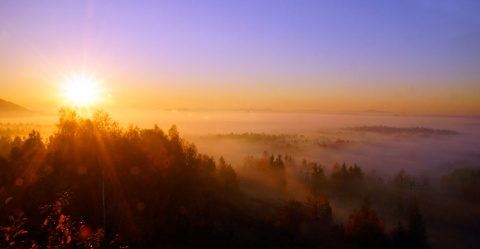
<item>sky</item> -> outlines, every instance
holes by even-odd
[[[56,110],[65,104],[62,87],[67,79],[85,75],[97,81],[101,90],[102,108],[165,109],[179,108],[200,109],[261,109],[290,110],[351,111],[374,110],[418,114],[480,115],[480,0],[413,0],[391,1],[378,0],[352,1],[262,1],[135,1],[113,0],[81,1],[34,0],[1,0],[0,8],[0,98],[14,102],[33,110]]]

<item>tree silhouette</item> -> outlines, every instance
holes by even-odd
[[[307,200],[308,208],[309,206],[310,215],[313,219],[315,222],[319,222],[326,223],[328,224],[332,222],[332,210],[327,197],[326,194],[322,193],[315,193],[311,195],[313,196],[308,197]]]
[[[377,214],[371,207],[371,203],[368,197],[365,197],[363,201],[359,210],[355,210],[350,214],[348,219],[344,225],[344,231],[345,235],[356,247],[361,248],[381,248],[384,242],[384,234],[385,226],[383,222],[378,218]]]
[[[429,247],[425,225],[419,208],[417,200],[414,198],[410,204],[409,209],[409,216],[407,226],[407,236],[409,248],[422,249],[430,248]]]
[[[218,165],[216,171],[217,178],[221,187],[229,190],[230,191],[237,191],[238,187],[237,176],[231,165],[226,163],[224,158],[220,157]]]
[[[300,226],[305,217],[304,212],[304,207],[302,203],[294,200],[289,200],[291,201],[286,202],[284,206],[280,210],[279,215],[275,224],[278,229],[285,235],[287,239],[289,244],[292,245],[298,232],[299,232]]]

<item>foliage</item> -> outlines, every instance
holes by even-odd
[[[407,227],[407,237],[409,248],[427,249],[429,246],[427,239],[427,235],[425,225],[416,199],[413,199],[409,207],[409,217]]]
[[[289,200],[291,201],[286,202],[284,206],[280,209],[278,218],[275,224],[275,226],[279,228],[282,233],[286,235],[290,242],[294,240],[295,237],[299,231],[300,225],[305,218],[304,215],[305,215],[304,211],[304,207],[302,203],[294,200]]]
[[[470,202],[479,202],[480,198],[480,169],[464,168],[455,169],[455,170],[449,174],[442,177],[442,184],[446,192],[458,196],[462,200]]]
[[[305,159],[302,162],[302,168],[306,169],[306,179],[310,188],[312,192],[316,193],[320,192],[323,187],[324,187],[326,181],[325,176],[324,168],[320,165],[316,163],[312,162],[308,163]]]
[[[32,236],[28,236],[29,233],[26,227],[27,219],[24,212],[20,212],[16,217],[10,214],[9,220],[13,223],[8,227],[0,226],[0,233],[2,240],[0,243],[1,248],[28,248],[32,249],[39,248],[55,249],[68,248],[98,248],[106,244],[105,241],[103,229],[98,229],[94,230],[83,222],[78,222],[69,215],[65,214],[65,210],[70,204],[71,192],[59,193],[53,204],[46,205],[40,208],[41,211],[45,216],[43,223],[39,226],[31,226],[30,228],[42,236],[34,240]],[[118,246],[115,248],[127,248]]]
[[[310,210],[310,217],[312,217],[314,221],[318,222],[331,223],[332,221],[332,209],[326,194],[322,193],[315,193],[308,197],[307,198],[307,203]]]
[[[356,210],[351,213],[348,218],[344,225],[344,231],[347,238],[355,245],[359,248],[381,248],[384,242],[385,237],[384,233],[385,229],[384,223],[378,217],[376,212],[372,210],[370,201],[368,197],[365,197],[363,201],[359,210]]]
[[[10,213],[14,210],[23,210],[21,215],[12,216],[13,220],[2,220],[2,248],[117,248],[125,243],[135,248],[178,247],[248,248],[253,247],[276,248],[311,248],[378,247],[386,245],[385,226],[366,199],[359,210],[353,211],[343,225],[336,224],[342,217],[332,209],[369,191],[375,201],[381,200],[386,208],[397,202],[392,192],[406,188],[404,182],[409,182],[409,176],[402,172],[386,184],[378,176],[366,175],[358,165],[335,164],[330,172],[321,164],[304,160],[298,165],[291,155],[264,152],[260,157],[247,156],[242,167],[235,168],[222,157],[217,159],[198,152],[196,146],[182,138],[176,126],[164,131],[156,125],[146,130],[132,125],[123,129],[105,112],[99,111],[89,118],[81,117],[71,110],[62,109],[55,132],[45,140],[36,129],[25,137],[0,139],[0,147],[7,151],[0,159],[0,197],[12,197],[5,206],[0,206],[0,213]],[[425,226],[419,212],[409,212],[411,219],[405,227],[400,223],[390,242],[394,245],[411,245],[414,237],[421,244],[427,241]],[[238,137],[276,143],[294,143],[299,137],[246,134]],[[287,195],[296,196],[296,191],[307,199],[284,201]],[[444,180],[446,186],[457,186],[455,176]],[[38,206],[44,206],[42,215],[38,214]],[[252,179],[264,188],[250,184]],[[72,190],[74,196],[64,190]]]
[[[10,248],[15,249],[26,248],[31,245],[31,248],[35,248],[35,244],[30,241],[27,236],[28,231],[23,228],[23,226],[27,220],[24,216],[25,216],[23,212],[20,212],[17,216],[11,215],[9,216],[9,220],[12,224],[9,226],[0,226],[0,237],[1,239],[0,244],[0,248]]]
[[[417,200],[414,198],[409,205],[408,214],[407,226],[405,227],[400,221],[397,226],[393,231],[392,236],[394,244],[394,248],[407,248],[426,249],[430,248],[427,238],[426,228],[424,222],[423,218],[419,209]]]
[[[83,222],[79,222],[71,218],[70,215],[65,214],[65,209],[70,205],[71,193],[69,192],[64,192],[57,195],[57,198],[53,204],[47,205],[41,207],[41,212],[47,215],[41,227],[46,231],[48,238],[46,248],[50,248],[54,249],[61,248],[65,248],[72,244],[77,246],[79,248],[99,248],[104,242],[104,233],[103,229],[98,229],[95,231]]]
[[[360,167],[355,164],[352,166],[347,167],[344,162],[340,168],[339,163],[335,163],[332,168],[331,175],[331,187],[339,196],[346,197],[358,196],[361,193],[364,174]]]

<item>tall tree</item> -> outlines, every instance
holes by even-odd
[[[407,227],[407,237],[409,244],[409,248],[420,249],[424,249],[429,248],[428,240],[425,226],[424,221],[419,208],[417,200],[413,199],[409,207],[409,217]]]
[[[351,213],[347,221],[344,225],[344,231],[345,235],[350,241],[355,246],[359,248],[381,248],[383,245],[385,237],[384,234],[385,226],[383,222],[378,218],[377,214],[371,207],[371,203],[368,197],[365,197],[363,201],[359,210],[356,210]]]

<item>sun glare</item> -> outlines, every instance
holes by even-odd
[[[79,77],[81,78],[69,79],[64,88],[64,93],[67,98],[72,105],[78,106],[93,105],[97,101],[99,94],[99,90],[97,86],[93,80],[83,77]]]

